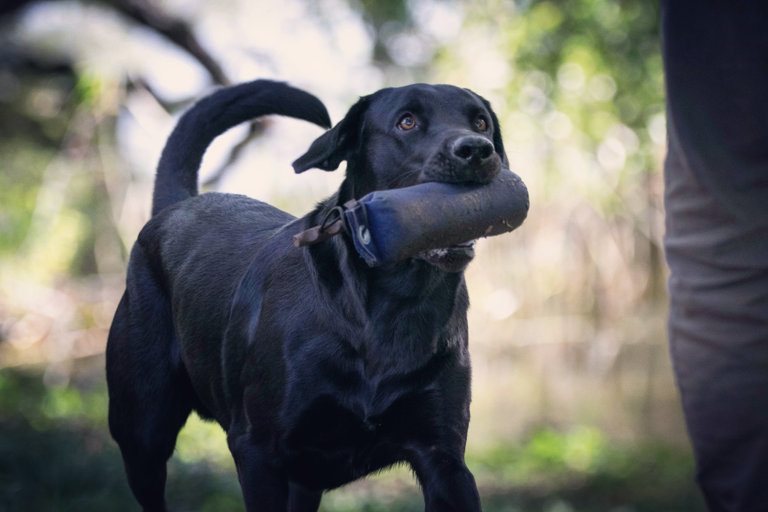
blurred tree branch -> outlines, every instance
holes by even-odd
[[[87,0],[87,2],[104,5],[121,14],[132,21],[150,29],[180,48],[196,60],[207,72],[214,84],[221,85],[228,85],[232,82],[219,63],[201,44],[188,23],[163,11],[149,0]],[[228,158],[204,183],[205,188],[214,188],[217,184],[240,157],[244,148],[263,132],[264,124],[256,121],[251,123],[249,131],[232,149]],[[0,20],[16,14],[24,7],[36,3],[36,0],[10,0],[0,5]],[[25,54],[21,62],[25,68],[32,70],[41,66],[50,67],[31,54]],[[143,80],[139,79],[143,88],[152,94],[166,109],[170,105],[161,99]],[[70,73],[73,73],[71,65],[67,64]],[[23,72],[20,68],[16,71]]]
[[[160,10],[150,0],[97,0],[97,3],[101,3],[110,7],[136,22],[149,28],[163,36],[186,52],[198,61],[207,71],[214,83],[221,85],[227,85],[232,83],[219,64],[204,48],[194,34],[189,24]]]
[[[202,46],[189,24],[178,18],[169,15],[158,8],[149,0],[89,0],[85,3],[92,3],[105,5],[118,12],[135,22],[148,28],[164,37],[194,58],[208,73],[215,84],[222,85],[229,85],[231,81],[213,56]],[[38,0],[5,0],[0,6],[0,20],[16,14],[24,7],[37,3]]]

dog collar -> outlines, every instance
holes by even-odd
[[[301,247],[316,244],[327,240],[341,233],[346,233],[350,234],[357,251],[365,260],[368,265],[373,266],[383,263],[385,256],[379,252],[373,242],[369,226],[368,211],[365,203],[370,200],[371,193],[360,200],[351,200],[340,206],[336,206],[327,212],[320,224],[294,235],[294,246]]]

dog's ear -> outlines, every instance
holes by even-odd
[[[312,168],[317,168],[328,171],[336,170],[340,163],[348,158],[351,152],[358,146],[361,132],[363,116],[370,102],[370,97],[363,97],[354,105],[350,109],[346,115],[339,123],[315,140],[311,145],[307,152],[294,161],[292,165],[296,173],[301,173]]]
[[[501,131],[498,119],[490,104],[490,102],[483,98],[479,97],[490,114],[494,132],[493,139],[494,148],[501,158],[502,162],[505,166],[509,165],[508,159],[504,149],[503,140],[502,141]]]

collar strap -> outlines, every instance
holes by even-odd
[[[369,223],[368,207],[375,198],[375,192],[359,200],[354,199],[333,208],[327,212],[320,224],[294,235],[294,246],[299,247],[313,245],[327,240],[341,233],[348,233],[359,255],[371,266],[379,264],[383,261],[372,238]]]
[[[357,202],[353,200],[348,202],[343,206],[336,206],[327,212],[319,225],[310,228],[297,234],[293,238],[295,247],[300,247],[317,244],[329,239],[345,231],[344,218],[344,209],[351,207]]]

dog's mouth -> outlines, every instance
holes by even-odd
[[[468,265],[474,257],[475,253],[474,249],[475,241],[474,240],[463,243],[454,245],[444,248],[440,248],[432,249],[421,254],[417,257],[444,271],[451,273],[455,273],[463,271]]]

